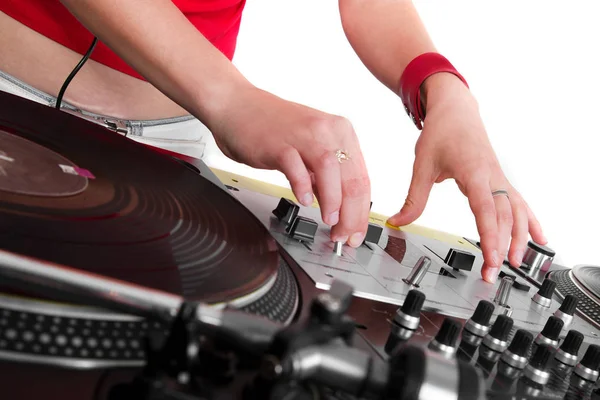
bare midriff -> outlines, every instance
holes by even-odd
[[[150,83],[115,70],[89,59],[70,84],[64,96],[64,101],[89,112],[125,119],[137,120],[158,119],[189,115],[189,113],[163,94]],[[43,92],[56,96],[66,78],[81,59],[81,55],[47,38],[19,22],[0,12],[0,70]]]

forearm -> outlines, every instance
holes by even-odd
[[[135,0],[120,1],[114,0],[60,0],[76,16],[81,23],[150,82],[174,101],[207,124],[226,107],[227,99],[234,95],[236,89],[248,83],[230,61],[207,40],[185,17],[170,0],[155,0],[151,1]]]
[[[345,33],[351,45],[361,60],[374,76],[395,93],[398,93],[400,77],[409,62],[419,55],[428,52],[436,52],[435,47],[426,30],[411,0],[339,0],[339,5],[342,22]]]

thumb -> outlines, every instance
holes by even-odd
[[[413,170],[413,174],[407,197],[401,211],[389,218],[387,222],[393,226],[404,226],[413,222],[420,217],[425,208],[427,201],[435,180],[433,177],[432,170],[429,163],[415,163]]]

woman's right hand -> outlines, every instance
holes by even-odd
[[[332,226],[331,237],[333,241],[347,242],[352,248],[361,245],[366,234],[370,205],[370,182],[357,137],[350,122],[345,118],[324,113],[308,107],[282,99],[270,93],[249,85],[238,91],[208,124],[215,138],[216,143],[227,157],[255,168],[280,170],[286,176],[298,201],[307,207],[313,203],[313,194],[318,200],[323,221]],[[347,161],[339,162],[336,153],[339,149],[351,156]]]

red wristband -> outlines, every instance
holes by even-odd
[[[425,112],[421,104],[420,90],[423,83],[429,76],[439,72],[448,72],[455,75],[468,87],[466,80],[445,57],[440,54],[431,52],[422,54],[413,59],[406,67],[400,79],[399,86],[399,94],[403,103],[407,113],[412,119],[418,129],[422,130],[422,123],[425,118]]]

